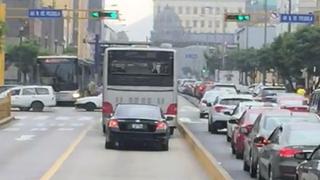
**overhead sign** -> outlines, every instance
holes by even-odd
[[[62,16],[62,10],[54,9],[29,9],[28,13],[28,17],[35,18],[61,18]]]
[[[280,14],[280,22],[287,23],[306,23],[313,24],[315,19],[315,16],[312,14]]]

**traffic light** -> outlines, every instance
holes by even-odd
[[[237,22],[250,21],[250,15],[248,14],[228,14],[226,15],[225,16],[225,20],[228,21],[235,21]]]
[[[92,18],[105,18],[114,20],[119,19],[119,15],[118,10],[108,10],[106,11],[92,11],[90,14]]]

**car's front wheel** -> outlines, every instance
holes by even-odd
[[[94,103],[90,102],[88,103],[86,103],[85,106],[86,111],[94,111],[96,109],[96,105]]]
[[[36,101],[37,102],[33,102],[31,105],[32,110],[35,112],[42,112],[44,108],[44,104],[42,102]]]

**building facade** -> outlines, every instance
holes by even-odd
[[[236,28],[237,30],[238,24],[234,22],[229,22],[225,23],[224,19],[225,17],[224,15],[228,13],[244,13],[246,6],[246,0],[228,0],[227,2],[224,0],[168,0],[154,0],[154,17],[157,17],[165,8],[169,6],[178,16],[181,21],[181,24],[184,30],[195,33],[234,33]]]

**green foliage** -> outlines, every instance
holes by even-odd
[[[72,55],[76,55],[77,53],[77,48],[69,46],[65,48],[63,52],[63,54]]]
[[[20,45],[17,45],[10,48],[8,48],[8,56],[19,70],[25,74],[31,72],[33,67],[35,66],[37,58],[39,51],[39,46],[33,42],[27,41],[28,42],[24,42]]]
[[[5,23],[0,21],[0,50],[2,50],[4,43],[3,44],[4,40],[3,42],[3,36],[4,36],[6,31],[5,24]]]

